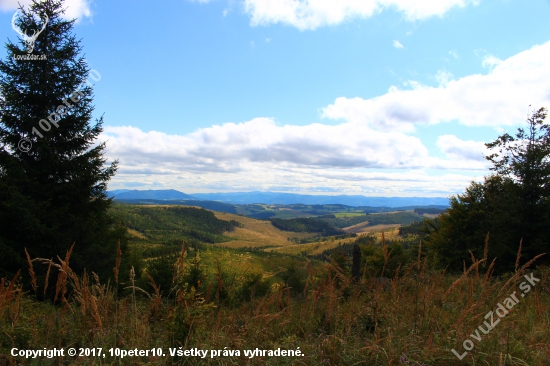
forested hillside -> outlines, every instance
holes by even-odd
[[[301,232],[318,233],[325,236],[342,234],[343,232],[335,228],[329,224],[325,222],[316,219],[304,218],[296,218],[294,219],[271,219],[271,223],[276,227],[282,230],[289,231],[297,232]]]
[[[110,214],[126,226],[143,234],[151,240],[189,239],[191,238],[200,240],[204,242],[213,243],[230,240],[226,237],[222,237],[224,232],[233,230],[239,223],[235,221],[226,221],[218,219],[212,212],[201,208],[170,206],[149,206],[114,204],[110,210]]]
[[[397,213],[376,214],[372,214],[357,216],[326,218],[320,218],[320,220],[324,221],[333,226],[339,228],[343,228],[366,222],[371,226],[389,224],[408,225],[414,222],[422,221],[423,217],[421,215],[411,212],[395,212]]]

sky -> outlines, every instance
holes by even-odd
[[[463,192],[472,180],[479,181],[490,173],[485,144],[505,132],[512,133],[524,125],[529,111],[550,105],[550,0],[189,0],[151,1],[65,0],[66,18],[77,18],[73,32],[81,40],[88,66],[101,76],[94,84],[95,117],[104,116],[104,131],[99,140],[106,141],[105,157],[110,161],[119,159],[119,168],[108,189],[176,189],[186,193],[211,192],[271,191],[316,194],[360,194],[368,196],[403,196],[446,197]],[[17,7],[17,0],[0,0],[0,34],[3,40],[18,41],[10,22]],[[30,1],[18,0],[24,7]],[[0,57],[7,57],[2,47]]]

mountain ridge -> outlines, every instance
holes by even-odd
[[[172,189],[167,190],[115,190],[107,192],[108,197],[113,197],[119,200],[148,199],[167,200],[196,200],[197,198],[179,191]]]
[[[233,204],[338,204],[357,207],[360,206],[383,207],[424,206],[449,206],[449,199],[444,197],[371,197],[359,195],[337,195],[333,196],[325,195],[310,195],[289,193],[267,192],[242,192],[220,193],[198,193],[190,195],[173,189],[169,190],[115,190],[107,192],[109,197],[113,197],[117,200],[145,199],[166,200],[194,200],[215,201]]]

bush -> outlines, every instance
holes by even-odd
[[[299,268],[296,261],[291,261],[285,271],[280,274],[280,276],[283,281],[290,289],[290,290],[294,295],[303,293],[305,286],[306,281],[308,277],[308,274],[305,268]]]
[[[240,302],[252,300],[255,297],[262,297],[268,294],[271,287],[271,283],[268,279],[264,279],[262,273],[247,273],[241,283],[237,296]]]

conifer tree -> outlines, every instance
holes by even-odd
[[[538,259],[537,264],[550,263],[550,232],[548,228],[550,224],[550,124],[546,123],[547,112],[545,108],[540,108],[532,113],[527,119],[528,129],[518,128],[516,135],[505,133],[486,145],[493,152],[485,158],[494,164],[490,169],[495,173],[485,178],[483,183],[472,182],[465,193],[451,198],[450,207],[446,212],[440,215],[436,225],[426,228],[428,235],[425,240],[440,265],[456,271],[462,271],[464,262],[469,263],[471,257],[482,258],[484,254],[484,245],[487,232],[491,232],[488,250],[489,260],[496,257],[496,272],[515,271],[518,248],[522,242],[521,265],[539,254],[547,253],[544,257]]]
[[[485,158],[494,164],[491,169],[499,175],[515,182],[517,189],[517,194],[520,204],[514,214],[518,220],[518,236],[522,237],[525,257],[529,259],[544,252],[550,255],[549,248],[550,232],[548,228],[550,224],[550,124],[545,123],[547,112],[546,108],[540,108],[532,113],[527,119],[528,130],[519,127],[515,136],[505,133],[486,146],[495,152]],[[540,261],[549,262],[548,257]],[[509,197],[502,197],[503,201]]]
[[[100,74],[90,70],[82,54],[82,46],[72,33],[75,20],[69,21],[63,18],[63,1],[57,0],[34,1],[26,8],[21,8],[14,18],[14,27],[20,31],[19,41],[6,43],[7,57],[0,62],[0,249],[4,258],[0,261],[0,276],[12,273],[26,265],[24,247],[32,257],[54,258],[58,255],[63,258],[68,249],[75,244],[70,264],[76,272],[85,268],[107,275],[112,274],[116,252],[117,239],[121,239],[124,247],[125,229],[116,226],[107,213],[111,200],[106,197],[107,183],[117,170],[117,161],[107,164],[103,155],[106,144],[95,141],[102,131],[103,117],[92,122],[93,81],[99,80]]]

